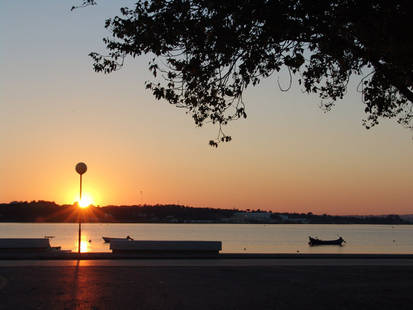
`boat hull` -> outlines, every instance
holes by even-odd
[[[120,238],[106,237],[103,236],[102,239],[103,239],[105,243],[109,243],[113,241],[121,241],[134,240],[128,236],[124,238]]]
[[[335,245],[342,246],[343,242],[345,242],[343,238],[341,238],[341,237],[335,240],[321,240],[317,238],[315,238],[309,237],[309,244],[310,246],[325,245]]]

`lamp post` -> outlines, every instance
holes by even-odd
[[[82,176],[87,170],[87,166],[85,163],[81,162],[80,162],[76,165],[75,169],[76,171],[80,176],[80,194],[79,203],[82,198]],[[79,222],[78,241],[78,252],[80,255],[81,247],[81,215],[79,212]]]

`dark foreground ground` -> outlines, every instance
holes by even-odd
[[[81,266],[21,266],[19,267],[0,267],[0,309],[173,309],[181,310],[190,309],[343,309],[413,309],[413,266],[178,266],[91,266],[87,267]]]

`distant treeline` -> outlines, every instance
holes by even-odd
[[[101,222],[140,223],[144,222],[159,223],[281,223],[335,224],[410,224],[410,222],[403,219],[397,215],[375,216],[346,216],[316,215],[311,213],[276,213],[259,210],[250,210],[203,208],[175,205],[149,205],[89,207],[81,210],[77,205],[59,205],[53,202],[41,201],[12,202],[7,204],[0,204],[0,222],[78,222],[80,216],[83,222]]]
[[[273,213],[271,218],[279,218],[283,216],[289,216],[283,223],[296,223],[321,224],[412,224],[412,222],[404,219],[397,215],[371,216],[337,216],[324,214],[322,215],[316,215],[311,213]],[[302,221],[296,220],[298,219]]]
[[[13,202],[6,204],[0,204],[0,222],[77,222],[80,215],[83,222],[184,222],[197,220],[202,221],[219,221],[226,218],[231,218],[235,212],[241,212],[238,210],[221,209],[207,208],[199,208],[177,205],[161,205],[109,206],[99,207],[93,206],[83,209],[79,208],[76,204],[72,205],[59,205],[54,202],[41,201],[21,202]]]

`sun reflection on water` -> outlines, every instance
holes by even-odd
[[[90,245],[88,240],[86,240],[87,238],[84,239],[82,235],[82,238],[80,246],[80,251],[81,253],[85,253],[90,252]],[[77,252],[78,246],[78,242],[76,242],[76,246],[75,248]]]

